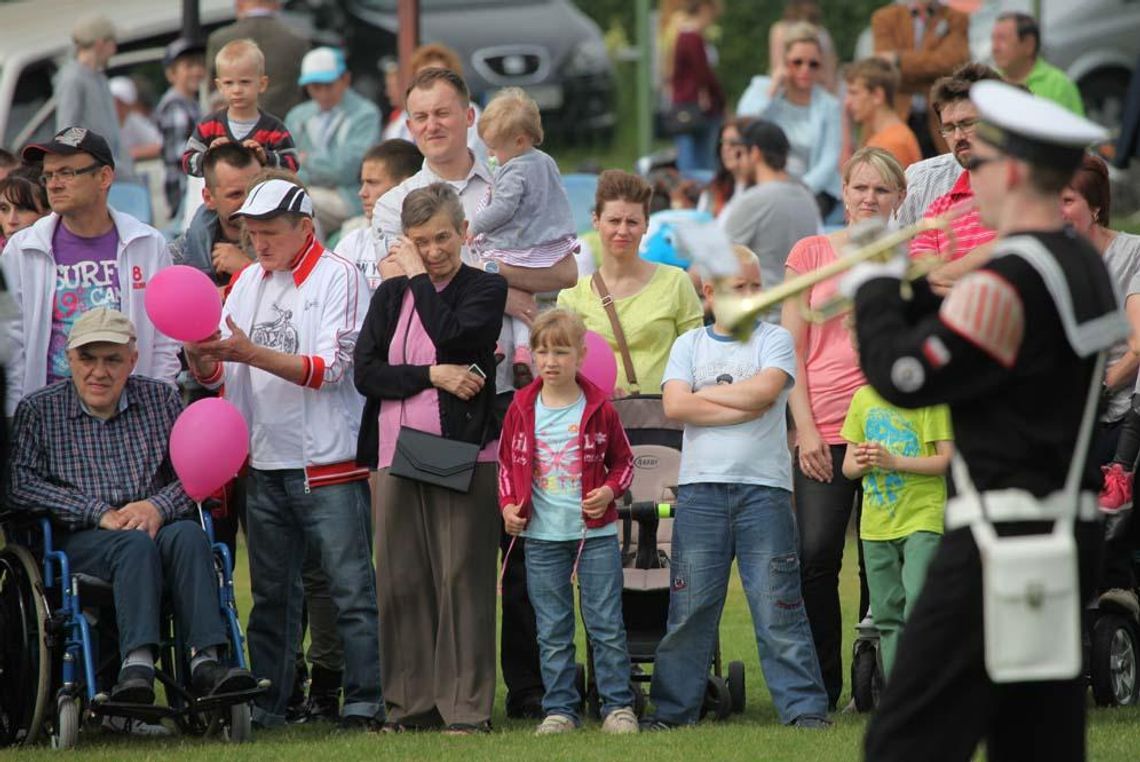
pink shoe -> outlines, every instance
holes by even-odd
[[[1133,480],[1133,474],[1125,470],[1121,464],[1113,463],[1102,467],[1104,484],[1098,499],[1099,508],[1103,513],[1113,514],[1121,510],[1132,506]]]

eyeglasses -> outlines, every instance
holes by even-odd
[[[94,172],[104,166],[102,163],[94,163],[89,166],[77,169],[65,168],[54,171],[46,171],[41,174],[39,178],[40,184],[46,185],[56,178],[66,184],[72,182],[77,176]]]
[[[973,119],[967,119],[957,123],[946,123],[942,125],[939,131],[943,137],[950,137],[956,132],[960,130],[964,135],[973,132],[980,120],[976,118]]]
[[[789,65],[794,68],[799,68],[806,65],[809,69],[815,70],[821,67],[821,62],[816,59],[793,59],[789,61]]]
[[[971,156],[963,162],[963,168],[968,171],[974,171],[987,164],[996,161],[1002,160],[1004,156],[1000,154],[989,157],[985,157]]]

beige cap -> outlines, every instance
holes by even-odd
[[[68,350],[99,342],[118,344],[127,344],[136,338],[134,326],[123,313],[103,307],[97,307],[84,313],[74,324],[69,335],[67,346]]]
[[[83,48],[92,46],[98,41],[106,39],[115,39],[117,35],[116,30],[112,22],[104,15],[95,13],[82,16],[75,24],[72,29],[72,38],[76,45]]]

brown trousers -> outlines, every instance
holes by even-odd
[[[462,494],[396,477],[381,468],[373,495],[382,685],[389,721],[414,725],[489,722],[495,695],[496,581],[500,521],[497,506],[497,467],[494,463],[477,464],[469,493]]]

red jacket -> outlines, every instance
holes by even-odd
[[[576,379],[587,400],[579,433],[579,444],[582,461],[582,496],[602,486],[609,486],[617,499],[629,488],[634,475],[633,454],[618,415],[602,390],[579,374]],[[529,517],[532,507],[532,491],[535,451],[535,403],[542,387],[542,379],[538,378],[530,385],[516,392],[503,424],[499,448],[499,493],[500,511],[509,504],[521,505],[520,517]],[[612,501],[602,517],[584,520],[588,528],[602,527],[618,519],[615,505]]]

